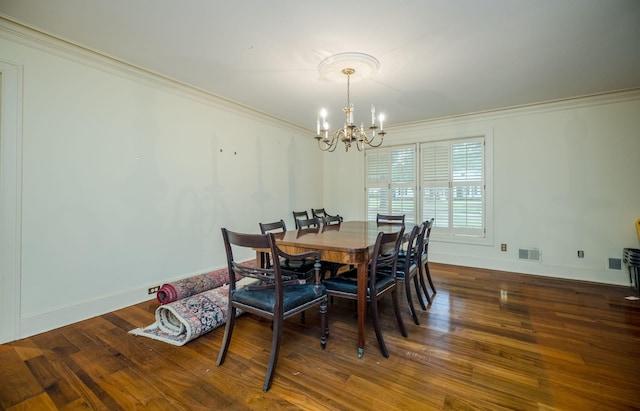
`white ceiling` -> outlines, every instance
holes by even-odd
[[[326,57],[341,52],[363,52],[379,59],[380,69],[373,78],[350,84],[356,123],[367,120],[370,103],[383,110],[390,125],[640,87],[640,0],[452,0],[340,1],[246,0],[236,1],[200,0],[0,0],[0,15],[63,39],[204,90],[314,131],[319,108],[326,107],[335,126],[343,121],[341,110],[346,102],[346,82],[334,83],[319,76],[317,65]]]

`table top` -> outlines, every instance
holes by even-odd
[[[286,252],[293,254],[311,250],[317,250],[321,252],[323,260],[344,263],[351,263],[355,264],[368,261],[369,253],[373,248],[379,232],[395,232],[400,230],[402,226],[397,224],[379,224],[374,221],[346,221],[338,225],[316,228],[286,231],[275,236],[278,246]]]

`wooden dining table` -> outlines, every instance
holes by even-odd
[[[345,221],[338,225],[324,226],[317,229],[304,229],[287,231],[276,235],[277,246],[285,252],[291,254],[301,253],[309,251],[319,251],[323,261],[353,265],[357,266],[357,282],[358,288],[357,297],[358,337],[358,356],[363,357],[365,344],[365,329],[367,306],[367,272],[370,255],[373,250],[379,232],[395,232],[401,229],[403,225],[393,224],[379,224],[374,221]]]

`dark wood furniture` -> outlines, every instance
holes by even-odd
[[[405,220],[405,215],[386,215],[377,213],[376,222],[379,223],[401,224],[404,224]]]
[[[323,224],[327,226],[332,225],[338,225],[342,222],[342,218],[339,216],[327,216],[329,215],[322,217]]]
[[[325,349],[328,332],[326,315],[327,311],[327,296],[325,287],[320,284],[320,255],[316,252],[308,252],[296,255],[284,253],[277,247],[272,233],[264,234],[245,234],[233,232],[222,227],[222,232],[228,264],[229,276],[229,311],[227,317],[224,335],[217,362],[218,367],[223,364],[229,347],[235,323],[237,309],[271,320],[273,324],[271,350],[263,390],[268,391],[272,383],[277,363],[284,320],[315,306],[320,306],[321,348]],[[288,261],[315,259],[315,284],[305,283],[290,283],[281,269],[280,259]],[[274,260],[271,268],[259,268],[236,261],[234,257],[234,250],[242,248],[260,249],[269,249]],[[236,282],[240,276],[256,278],[261,283],[236,289]]]
[[[358,355],[363,356],[365,344],[365,331],[367,300],[367,266],[379,232],[398,232],[403,226],[388,224],[379,225],[372,221],[344,221],[338,226],[333,226],[328,230],[311,231],[300,236],[296,231],[287,231],[276,235],[276,240],[279,247],[285,251],[292,254],[315,250],[320,252],[321,260],[345,264],[354,264],[357,268],[357,304],[358,326]]]
[[[328,214],[325,209],[326,208],[317,208],[315,209],[311,209],[313,218],[314,217],[322,219],[321,220],[325,217],[338,217],[343,222],[343,218],[337,214],[335,215]]]
[[[301,279],[310,280],[314,274],[314,260],[294,260],[290,261],[285,259],[280,261],[283,271],[297,275]],[[284,220],[279,220],[279,221],[267,223],[258,223],[262,234],[271,233],[279,233],[286,232],[287,230]],[[270,267],[272,264],[272,258],[269,250],[265,249],[258,253],[258,262],[261,267]]]
[[[298,229],[313,228],[317,228],[321,227],[322,224],[320,219],[316,217],[308,219],[300,219],[296,220],[297,227]]]
[[[422,291],[419,283],[420,267],[420,262],[419,258],[422,251],[419,247],[422,243],[420,236],[422,233],[422,225],[418,226],[414,226],[411,231],[399,254],[397,263],[396,278],[398,282],[402,284],[404,288],[409,309],[415,324],[419,326],[419,320],[414,307],[411,289],[411,283],[413,282],[417,297],[424,311],[426,308],[422,299]],[[390,272],[392,268],[388,267],[384,270]]]
[[[391,233],[379,232],[371,256],[366,281],[368,286],[366,298],[379,347],[383,356],[388,358],[389,354],[382,335],[378,311],[378,300],[391,293],[394,312],[398,326],[403,336],[407,338],[407,332],[399,308],[397,293],[396,269],[399,249],[404,229]],[[358,299],[358,281],[363,281],[358,279],[357,270],[354,269],[325,280],[324,285],[329,296],[350,299]]]
[[[295,228],[298,229],[300,228],[298,221],[300,219],[305,219],[303,220],[309,219],[309,217],[308,213],[305,209],[304,211],[294,211],[292,212],[295,225]]]
[[[432,279],[428,261],[429,241],[434,222],[434,218],[424,221],[424,227],[421,245],[422,252],[420,256],[419,268],[421,269],[420,276],[421,286],[429,304],[431,304],[431,298],[424,282],[424,278],[425,276],[434,294],[437,292]]]

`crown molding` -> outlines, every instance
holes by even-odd
[[[214,94],[194,86],[175,80],[163,75],[73,42],[55,36],[11,19],[4,15],[0,14],[0,37],[76,62],[93,68],[148,84],[213,107],[240,115],[271,123],[279,127],[286,127],[297,133],[308,133],[308,129],[234,101]]]

